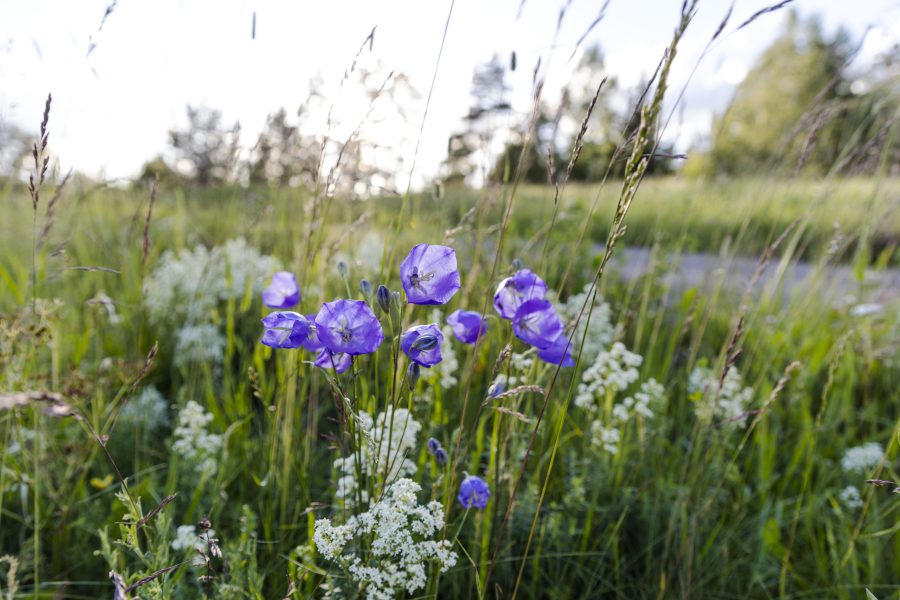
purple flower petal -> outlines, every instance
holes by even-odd
[[[345,353],[333,353],[326,348],[323,348],[314,361],[314,366],[324,369],[335,369],[337,374],[343,373],[352,366],[353,356]]]
[[[330,302],[324,303],[322,308],[316,316],[315,321],[318,339],[324,347],[334,353],[345,353],[351,355],[369,354],[375,351],[384,339],[382,327],[367,303],[362,301],[340,299]]]
[[[439,245],[419,244],[414,246],[400,267],[401,282],[407,297],[407,303],[423,305],[442,305],[447,303],[460,288],[460,279],[455,251],[451,248]]]
[[[570,367],[575,366],[575,361],[571,355],[572,345],[566,335],[559,335],[553,343],[548,347],[538,351],[538,357],[542,360],[551,364],[555,364],[564,367]]]
[[[487,329],[487,320],[482,318],[481,314],[473,311],[456,310],[447,317],[447,322],[451,327],[455,337],[462,343],[471,344],[475,343],[479,337],[485,333]]]
[[[271,285],[266,288],[262,293],[263,302],[267,307],[274,308],[289,308],[298,304],[301,297],[300,291],[295,277],[291,272],[282,271],[277,273],[273,276]]]
[[[504,319],[512,319],[520,305],[531,299],[544,299],[547,289],[546,284],[543,280],[528,269],[522,269],[502,281],[495,292],[494,303],[496,309]]]
[[[487,483],[479,477],[469,475],[461,482],[457,498],[464,508],[475,508],[482,509],[486,508],[490,493]]]
[[[429,368],[442,360],[441,348],[444,338],[442,333],[436,324],[413,326],[401,336],[401,348],[409,357],[414,362],[424,367]]]
[[[564,327],[552,304],[548,300],[534,299],[525,302],[518,308],[513,319],[513,329],[516,336],[523,341],[540,349],[549,348],[563,332]]]
[[[283,312],[274,312],[263,318],[262,322],[266,329],[260,343],[275,348],[299,348],[308,337],[311,327],[310,322],[303,316],[295,312],[287,311]]]
[[[301,346],[305,349],[311,352],[319,352],[325,347],[319,340],[316,327],[312,326],[309,333],[308,337],[302,342]],[[315,314],[306,315],[311,324],[314,323],[316,316]]]

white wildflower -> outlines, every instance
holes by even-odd
[[[435,562],[443,573],[456,564],[457,556],[450,541],[432,539],[444,525],[444,516],[441,503],[433,501],[424,506],[418,504],[417,495],[422,487],[405,477],[392,484],[383,498],[362,514],[351,516],[344,525],[335,526],[327,519],[316,520],[313,540],[318,550],[326,559],[347,564],[351,579],[356,582],[368,600],[391,600],[404,591],[409,595],[425,587],[427,580],[426,565]],[[369,539],[368,550],[362,557],[356,553],[363,544],[354,544],[350,548],[351,541]]]
[[[864,503],[858,488],[852,485],[849,485],[839,492],[839,501],[848,509],[856,509],[862,507]]]
[[[841,459],[841,463],[842,469],[846,472],[865,472],[870,470],[880,464],[884,456],[882,446],[876,442],[871,442],[863,445],[850,448],[845,451]]]
[[[226,344],[226,339],[215,325],[209,324],[202,324],[198,325],[188,325],[178,330],[176,334],[176,341],[174,363],[178,366],[184,366],[194,363],[208,363],[216,365],[222,362]]]
[[[178,425],[174,432],[173,451],[189,462],[194,463],[195,468],[198,473],[207,473],[211,475],[216,472],[218,463],[217,459],[222,446],[222,437],[217,434],[209,434],[205,428],[213,420],[213,416],[205,411],[199,404],[190,400],[179,413]]]
[[[163,254],[157,267],[146,280],[144,287],[145,304],[152,320],[158,323],[170,321],[190,324],[207,322],[210,314],[220,301],[231,299],[240,300],[249,292],[255,294],[261,292],[265,278],[279,269],[279,263],[272,257],[263,255],[239,238],[209,250],[202,246],[176,253],[168,251]]]
[[[123,421],[141,425],[143,429],[151,430],[156,429],[167,424],[169,420],[168,411],[168,402],[155,386],[150,385],[142,389],[141,393],[127,402],[121,411],[120,416]]]
[[[388,408],[374,420],[364,411],[358,412],[356,425],[366,442],[358,449],[358,455],[361,459],[360,472],[382,477],[387,469],[387,482],[415,474],[417,468],[415,463],[407,456],[414,450],[421,427],[408,410]],[[364,505],[368,503],[368,497],[364,490],[359,490],[359,485],[356,479],[357,465],[357,453],[351,453],[346,457],[337,459],[333,465],[340,473],[337,483],[336,498],[351,506],[360,500]]]
[[[850,309],[850,315],[858,318],[876,315],[883,312],[883,305],[879,303],[864,303],[862,304],[857,304]]]
[[[205,531],[203,537],[197,534],[194,525],[182,525],[177,528],[176,537],[170,544],[172,549],[179,552],[191,549],[204,553],[207,549],[207,543],[205,539],[208,536],[211,540],[215,535],[215,531],[211,529]]]
[[[631,352],[620,342],[615,342],[609,351],[599,353],[593,364],[585,370],[574,401],[576,406],[591,411],[597,411],[597,400],[605,398],[607,394],[615,394],[626,389],[639,378],[638,368],[643,360],[641,356]]]
[[[600,447],[611,455],[617,454],[618,450],[618,445],[622,436],[618,428],[612,427],[605,427],[600,421],[596,420],[591,423],[592,444]]]
[[[696,367],[689,377],[688,390],[696,402],[695,412],[700,419],[709,419],[715,417],[722,420],[735,423],[741,421],[740,417],[746,413],[748,406],[753,398],[753,389],[749,387],[743,387],[743,382],[739,372],[732,364],[719,388],[719,376],[710,369],[702,366]]]

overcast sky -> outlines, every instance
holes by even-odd
[[[342,1],[258,0],[118,0],[104,22],[104,13],[112,0],[0,0],[0,123],[14,123],[29,130],[36,130],[46,94],[52,91],[51,144],[61,166],[111,178],[134,176],[144,161],[166,150],[168,129],[184,123],[185,104],[202,104],[222,110],[226,118],[242,122],[244,143],[252,144],[268,113],[284,106],[292,113],[306,97],[310,78],[320,73],[333,91],[371,28],[377,27],[373,49],[364,58],[409,76],[422,95],[404,128],[418,132],[425,97],[433,75],[451,0]],[[473,68],[496,53],[506,57],[515,50],[519,65],[513,87],[517,106],[526,111],[533,67],[541,56],[548,98],[557,96],[577,58],[569,60],[577,41],[598,14],[604,0],[456,0],[421,142],[416,179],[432,176],[445,153],[447,138],[470,106],[469,92]],[[697,68],[669,134],[684,148],[708,131],[712,112],[724,108],[734,88],[758,55],[782,28],[785,12],[766,15],[742,31],[732,32],[738,24],[773,0],[736,0],[730,26]],[[605,52],[608,71],[626,88],[652,73],[676,23],[681,0],[610,0],[605,16],[583,44],[599,43]],[[793,4],[802,14],[820,13],[829,34],[842,24],[858,39],[871,26],[860,61],[900,39],[900,0],[798,0]],[[672,91],[680,90],[728,8],[729,0],[701,0],[698,13],[681,45],[672,78]],[[570,1],[559,35],[554,37],[560,6]],[[256,14],[255,38],[250,34]]]

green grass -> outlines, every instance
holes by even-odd
[[[459,529],[459,563],[428,588],[442,597],[475,597],[489,567],[493,585],[510,594],[516,581],[540,494],[544,493],[518,595],[524,598],[803,597],[864,598],[866,586],[881,598],[896,596],[900,556],[896,495],[862,483],[868,476],[897,481],[898,311],[890,306],[874,317],[852,318],[840,299],[828,298],[823,270],[800,293],[785,297],[774,280],[765,291],[742,297],[711,280],[703,289],[669,290],[662,278],[670,252],[693,250],[753,255],[767,246],[797,217],[803,220],[781,244],[770,270],[791,259],[883,265],[896,263],[896,180],[774,182],[762,179],[710,184],[674,180],[646,181],[628,217],[625,244],[656,244],[657,267],[649,276],[626,283],[610,272],[600,285],[623,343],[644,357],[639,376],[663,382],[666,400],[652,420],[630,422],[614,457],[591,444],[590,418],[572,402],[585,365],[559,372],[507,525],[502,522],[543,397],[525,392],[503,399],[503,406],[524,416],[526,423],[483,402],[497,357],[507,343],[524,350],[498,318],[476,353],[457,344],[457,385],[419,384],[413,414],[423,426],[414,455],[422,501],[432,496],[448,506],[448,536]],[[450,243],[459,254],[464,288],[448,307],[479,310],[514,257],[541,273],[554,290],[570,270],[561,298],[581,289],[593,274],[615,200],[610,183],[591,222],[584,221],[596,189],[570,187],[564,195],[550,235],[553,189],[522,188],[511,215],[499,272],[490,276],[507,190],[449,190],[442,196],[364,202],[326,201],[324,219],[310,228],[311,197],[291,190],[161,190],[153,212],[148,273],[142,274],[142,233],[147,193],[117,189],[71,190],[63,197],[54,229],[38,256],[38,315],[31,314],[31,205],[19,189],[5,190],[0,245],[0,391],[58,390],[85,418],[53,418],[30,406],[0,413],[0,552],[18,558],[19,596],[84,598],[110,595],[109,569],[126,575],[127,584],[186,558],[170,547],[177,527],[209,514],[231,571],[216,578],[214,598],[281,598],[294,580],[297,597],[322,594],[321,585],[342,575],[309,547],[314,519],[343,514],[334,502],[337,412],[326,374],[311,367],[302,351],[273,352],[258,344],[264,308],[248,287],[203,315],[226,339],[220,364],[177,363],[178,319],[153,321],[145,303],[141,282],[162,264],[162,252],[216,246],[238,237],[302,276],[304,314],[333,297],[355,295],[360,277],[399,290],[397,264],[415,242],[437,243],[473,208]],[[698,419],[687,378],[699,363],[721,371],[741,314],[736,365],[754,395],[746,428]],[[177,411],[192,399],[214,415],[209,430],[224,436],[215,474],[202,477],[172,446]],[[422,448],[431,435],[451,449],[462,425],[459,469],[485,477],[493,494],[487,510],[463,517],[445,474]],[[384,403],[394,368],[389,337],[375,359],[359,361],[360,376],[338,378],[360,408]],[[153,384],[172,405],[158,430],[117,418],[156,341],[160,349],[137,389]],[[184,565],[140,588],[141,597],[196,598],[204,570]],[[852,475],[839,467],[843,450],[874,440],[888,451],[882,468]],[[178,497],[139,533],[127,524],[175,492]],[[530,384],[547,385],[553,370],[538,362],[516,374]],[[864,506],[850,511],[837,496],[850,483],[861,490]],[[111,297],[122,322],[112,324],[103,306],[88,303],[102,292]],[[390,260],[361,247],[373,238],[394,244]],[[837,219],[844,235],[838,256],[824,257]],[[427,319],[427,308],[406,309],[404,323]],[[120,470],[139,509],[122,492],[115,470]],[[346,286],[336,268],[342,258],[350,267]],[[794,361],[799,363],[778,392],[775,385]],[[106,454],[90,431],[109,437]],[[117,272],[73,270],[77,266],[103,267]],[[308,231],[312,230],[315,259],[309,259]]]

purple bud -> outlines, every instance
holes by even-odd
[[[427,444],[427,448],[430,453],[434,454],[441,446],[440,442],[434,437],[428,439]]]
[[[339,274],[340,275],[342,279],[346,279],[347,273],[348,271],[346,263],[343,261],[339,261],[337,267]]]
[[[447,454],[445,450],[441,447],[440,447],[435,450],[434,455],[436,461],[439,466],[444,466],[447,461]]]
[[[420,365],[415,362],[410,362],[407,371],[407,383],[410,390],[414,390],[415,387],[420,376]]]
[[[371,297],[372,291],[372,284],[366,279],[362,279],[359,284],[360,291],[368,301]]]
[[[379,307],[386,313],[388,313],[390,309],[391,299],[391,295],[389,289],[383,285],[379,285],[376,291],[376,300]]]

